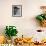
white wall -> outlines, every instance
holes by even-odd
[[[37,23],[35,19],[35,17],[37,14],[40,14],[40,8],[39,8],[41,5],[46,5],[46,0],[0,0],[0,32],[1,34],[4,33],[4,29],[6,25],[15,25],[17,28],[19,32],[18,34],[20,36],[21,34],[24,34],[26,36],[27,35],[27,36],[31,36],[31,34],[33,32],[35,33],[36,32],[36,29],[39,29],[40,28]],[[15,5],[18,4],[19,5],[19,4],[22,5],[22,17],[12,17],[12,5]],[[2,33],[1,32],[2,32]]]

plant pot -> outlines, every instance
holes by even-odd
[[[14,40],[18,37],[16,36],[12,36],[12,38],[11,39],[13,44],[14,44]]]
[[[42,20],[44,21],[41,21],[41,25],[42,27],[46,27],[46,20]]]
[[[9,39],[7,39],[7,43],[10,44],[13,42]]]

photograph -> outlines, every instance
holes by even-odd
[[[12,16],[15,17],[21,17],[22,15],[22,5],[12,5]]]

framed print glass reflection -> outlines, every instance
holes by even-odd
[[[22,5],[12,5],[12,16],[15,17],[21,17],[22,15]]]

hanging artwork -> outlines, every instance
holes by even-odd
[[[12,16],[15,17],[21,17],[22,15],[22,5],[12,5]]]

